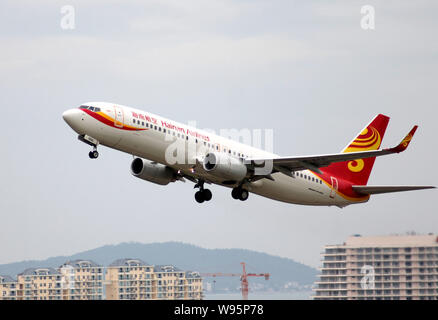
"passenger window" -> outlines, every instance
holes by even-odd
[[[228,154],[231,154],[231,150],[227,151],[230,153]]]
[[[180,133],[178,133],[178,139],[180,137]]]
[[[166,133],[166,129],[164,127],[163,132]]]
[[[189,136],[186,136],[186,140],[189,140]]]
[[[142,126],[144,126],[144,122],[142,122]]]
[[[158,131],[162,132],[161,131],[161,127],[158,127]]]
[[[149,125],[148,124],[147,122],[146,125],[147,129]]]
[[[154,126],[154,129],[157,130],[157,126]]]

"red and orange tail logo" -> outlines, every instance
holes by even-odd
[[[389,122],[389,117],[381,114],[375,117],[343,151],[343,153],[354,152],[375,150],[379,149]],[[334,163],[321,171],[323,171],[329,174],[346,180],[358,185],[366,185],[376,158],[367,158],[365,159],[360,159],[346,162]]]

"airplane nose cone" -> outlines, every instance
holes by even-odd
[[[69,109],[62,114],[62,116],[64,120],[70,127],[74,129],[78,129],[80,125],[81,119],[81,111],[77,109]]]
[[[77,110],[73,109],[70,109],[66,111],[62,114],[63,119],[68,123],[71,122],[74,118],[76,113],[75,111]]]

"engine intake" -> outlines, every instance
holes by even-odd
[[[147,160],[139,158],[135,158],[131,164],[131,172],[135,177],[154,183],[161,185],[166,185],[176,180],[175,177],[174,171],[170,168],[164,165]]]
[[[205,157],[203,161],[203,169],[210,174],[216,177],[222,178],[228,183],[232,183],[237,182],[242,180],[246,177],[247,173],[247,166],[238,159],[231,157],[226,154],[218,153],[208,153]]]

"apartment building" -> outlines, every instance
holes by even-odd
[[[0,300],[16,300],[17,298],[17,281],[15,280],[9,276],[4,275],[0,275]]]
[[[409,235],[377,236],[364,237],[357,235],[348,238],[346,242],[340,245],[327,245],[323,254],[323,264],[321,269],[320,278],[316,283],[314,299],[319,300],[343,299],[352,300],[438,300],[438,236],[433,234],[423,235]]]
[[[159,265],[154,267],[156,289],[157,295],[157,299],[181,299],[198,300],[202,299],[202,279],[198,272],[184,271],[172,265]]]
[[[62,276],[63,299],[70,300],[103,300],[103,282],[104,272],[103,267],[90,260],[75,260],[73,261],[69,261],[60,266],[58,270]]]
[[[166,266],[158,265],[157,266],[151,265],[139,259],[120,259],[115,261],[107,268],[106,275],[106,297],[110,300],[133,300],[160,299],[164,300],[169,299],[202,299],[202,279],[198,273],[183,271],[171,265]]]
[[[17,300],[62,300],[61,274],[58,271],[52,268],[30,268],[17,275]]]
[[[30,268],[17,275],[17,281],[8,276],[0,276],[0,300],[99,300],[103,299],[103,267],[89,260],[77,260],[66,262],[57,269],[51,268]]]

